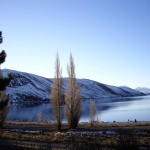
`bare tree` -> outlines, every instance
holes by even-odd
[[[91,126],[93,126],[95,115],[96,110],[95,101],[92,99],[90,99],[90,106],[89,104],[90,110],[90,122]]]
[[[57,53],[55,65],[55,74],[54,83],[51,89],[51,103],[53,107],[53,113],[55,118],[57,122],[57,130],[60,131],[61,131],[61,124],[63,112],[61,108],[61,107],[63,100],[64,91],[63,90],[63,85],[62,72],[60,66],[60,62],[58,53]]]
[[[76,128],[78,124],[80,117],[81,113],[82,99],[81,101],[80,90],[80,86],[77,86],[76,82],[75,69],[74,61],[72,56],[70,53],[70,62],[68,66],[67,65],[68,77],[69,75],[68,81],[68,85],[65,97],[65,104],[66,102],[65,112],[69,128]]]

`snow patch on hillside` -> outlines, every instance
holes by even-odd
[[[41,102],[45,101],[49,101],[50,97],[50,90],[53,84],[53,79],[50,79],[46,78],[36,75],[24,72],[17,71],[13,70],[4,69],[3,72],[3,76],[7,76],[8,73],[10,73],[14,76],[6,90],[7,94],[9,95],[11,103],[12,102],[16,102],[33,101],[41,101]],[[86,79],[77,79],[77,83],[81,86],[81,95],[83,99],[87,99],[92,98],[97,99],[104,98],[119,97],[136,96],[140,96],[144,95],[140,92],[132,89],[128,87],[120,87],[112,86],[104,84],[94,81]],[[64,85],[63,87],[65,91],[67,87],[67,78],[64,78]]]

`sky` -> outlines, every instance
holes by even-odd
[[[150,0],[0,0],[0,29],[3,33],[3,42],[0,46],[0,50],[5,50],[7,54],[6,62],[2,64],[1,69],[5,68],[15,70],[31,73],[50,78],[54,78],[56,53],[58,51],[62,68],[62,73],[63,77],[67,77],[67,64],[69,61],[69,56],[71,52],[74,58],[76,77],[89,79],[103,83],[116,86],[128,86],[132,88],[141,87],[146,87],[150,88],[150,6]]]

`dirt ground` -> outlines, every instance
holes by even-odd
[[[112,123],[100,122],[101,123],[95,122],[92,126],[88,123],[80,123],[77,129],[68,129],[67,125],[65,124],[62,125],[62,132],[57,132],[56,127],[55,129],[55,124],[44,124],[13,122],[8,122],[0,131],[0,144],[1,148],[6,149],[16,149],[21,147],[23,149],[61,149],[65,150],[74,149],[93,149],[91,150],[98,149],[126,149],[150,149],[150,122],[114,122]]]

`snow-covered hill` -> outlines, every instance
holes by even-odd
[[[52,87],[53,83],[53,79],[48,79],[43,77],[28,73],[11,70],[5,69],[3,71],[3,75],[5,76],[9,73],[13,74],[13,78],[8,86],[6,91],[10,98],[10,101],[13,102],[18,102],[31,101],[40,102],[49,101],[50,97],[50,87]],[[94,98],[96,99],[104,97],[118,97],[137,96],[141,96],[144,94],[142,93],[127,87],[118,87],[107,85],[101,83],[86,79],[77,79],[77,81],[81,86],[82,87],[81,92],[82,98]],[[67,78],[64,78],[64,90],[66,90],[67,80]]]
[[[145,94],[150,94],[150,88],[141,87],[137,87],[139,88],[134,89]]]

